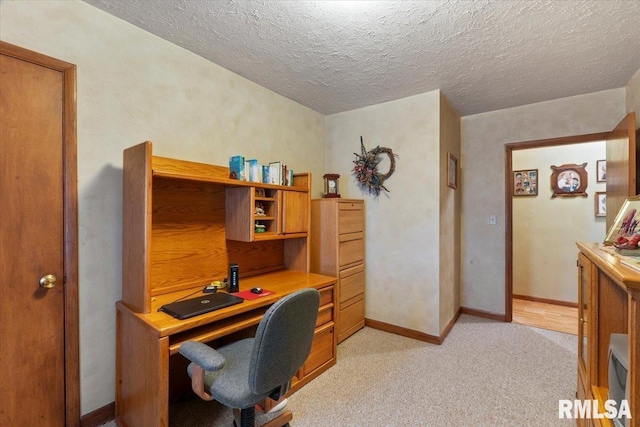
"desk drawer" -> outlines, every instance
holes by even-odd
[[[340,236],[339,251],[339,265],[340,267],[363,261],[364,251],[364,241],[362,237],[362,233],[355,233],[352,235]],[[343,239],[343,237],[347,237],[348,238],[353,237],[353,239]]]
[[[334,350],[334,326],[332,322],[320,328],[316,329],[310,354],[299,372],[299,378],[302,379],[326,363],[331,361],[335,357]]]
[[[340,341],[359,329],[364,326],[364,298],[361,294],[341,304],[339,323],[339,328],[338,337]]]
[[[363,203],[339,203],[338,226],[338,230],[339,234],[362,232],[364,223],[363,210]]]
[[[320,307],[316,324],[316,328],[323,325],[333,320],[333,312],[334,308],[333,304],[328,304]]]
[[[363,293],[365,289],[365,278],[364,265],[362,264],[357,266],[340,271],[339,301],[343,303],[347,300]]]
[[[330,287],[326,287],[319,290],[320,294],[320,301],[319,306],[322,307],[325,305],[330,304],[334,302],[334,286],[328,286]]]

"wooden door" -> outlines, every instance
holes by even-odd
[[[306,233],[309,229],[309,194],[305,192],[291,191],[284,190],[283,195],[282,234]]]
[[[77,220],[75,172],[75,67],[2,42],[0,46],[0,196],[3,205],[0,214],[0,333],[2,345],[0,351],[0,426],[79,426],[77,275]]]
[[[606,202],[606,227],[608,231],[614,221],[617,214],[626,198],[638,194],[637,186],[640,182],[637,178],[638,169],[637,164],[637,157],[640,153],[636,148],[635,113],[631,112],[608,134],[606,141],[606,191],[607,195]]]

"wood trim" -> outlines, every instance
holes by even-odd
[[[80,424],[81,427],[95,427],[100,426],[115,419],[115,402],[111,402],[113,403],[108,404],[89,413],[82,416]]]
[[[513,291],[513,201],[511,194],[513,186],[512,161],[512,152],[518,150],[548,147],[600,141],[604,141],[609,137],[609,132],[596,133],[571,136],[509,143],[505,144],[505,257],[505,313],[504,318],[496,319],[511,322],[513,318],[513,309],[512,305]]]
[[[371,319],[365,318],[365,326],[375,329],[383,331],[430,343],[440,345],[441,343],[440,337],[431,335],[421,332],[391,324]]]
[[[433,344],[440,345],[442,344],[457,321],[462,312],[462,308],[459,308],[456,312],[453,317],[441,333],[440,336],[435,336],[418,331],[371,319],[365,318],[365,326],[375,329],[399,335]]]
[[[544,298],[529,296],[527,295],[513,294],[513,298],[518,299],[530,301],[550,304],[569,307],[576,308],[579,306],[576,302],[563,301]]]
[[[66,426],[72,427],[80,425],[80,395],[79,332],[78,269],[78,222],[77,179],[77,76],[75,65],[1,41],[0,42],[0,53],[58,71],[63,74],[64,90],[63,145],[63,160],[64,226],[64,290],[65,312],[64,326],[65,330],[65,408]]]
[[[506,315],[480,310],[465,307],[461,307],[461,313],[477,317],[504,322],[508,322],[506,319]]]
[[[462,312],[462,308],[460,307],[459,307],[452,318],[442,331],[439,338],[440,339],[440,343],[444,342],[444,341],[450,332],[455,323],[456,323]]]

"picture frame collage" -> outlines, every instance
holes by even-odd
[[[558,166],[552,165],[551,184],[551,198],[560,197],[589,197],[586,191],[588,184],[587,163],[580,164],[565,164]],[[538,195],[539,183],[539,173],[538,169],[521,169],[512,171],[512,196],[517,197],[529,197]],[[594,193],[594,213],[595,217],[606,217],[606,191],[599,191]],[[596,161],[596,181],[599,183],[606,182],[606,159]]]

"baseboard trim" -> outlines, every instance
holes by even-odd
[[[115,419],[115,402],[111,403],[82,416],[80,425],[83,427],[96,427]]]
[[[450,321],[440,334],[439,340],[439,344],[443,343],[446,338],[454,325],[456,323],[462,312],[461,307],[459,307],[454,315]]]
[[[461,307],[461,313],[477,317],[493,320],[499,321],[506,322],[506,318],[504,314],[500,314],[486,311],[469,308],[465,307]]]
[[[432,344],[441,345],[444,341],[461,314],[461,308],[459,308],[450,321],[439,336],[435,336],[418,331],[383,322],[371,319],[365,318],[365,326],[375,329],[383,331],[430,343]]]
[[[365,318],[365,326],[375,329],[383,331],[430,343],[440,345],[441,342],[439,337],[428,334],[418,331],[383,322],[371,319]]]
[[[564,301],[542,298],[525,295],[513,294],[512,296],[514,299],[518,299],[530,301],[550,304],[555,305],[577,308],[578,304],[575,302]]]

